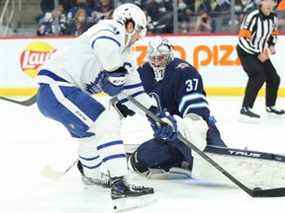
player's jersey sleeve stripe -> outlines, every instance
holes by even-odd
[[[121,46],[120,42],[113,38],[114,37],[106,36],[100,36],[98,37],[93,41],[91,46],[93,47],[91,48],[94,48],[95,42],[100,39],[107,39],[113,41],[120,47],[121,47]]]
[[[122,88],[125,89],[132,89],[140,87],[144,86],[143,85],[142,83],[138,83],[138,84],[127,85]]]
[[[100,150],[110,146],[118,145],[122,145],[123,143],[123,141],[119,140],[118,141],[114,141],[99,145],[98,147],[97,145],[97,150]]]
[[[183,113],[183,117],[184,117],[188,114],[191,109],[200,109],[204,108],[208,109],[208,104],[204,102],[205,103],[199,103],[191,104],[187,106]]]
[[[190,93],[192,94],[188,94],[183,97],[180,102],[179,107],[179,109],[180,113],[185,106],[186,105],[190,102],[192,102],[199,99],[203,99],[201,100],[207,103],[205,95],[204,95],[200,93]]]

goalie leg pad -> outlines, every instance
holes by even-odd
[[[207,147],[205,151],[208,156],[210,157],[231,174],[245,184],[253,188],[255,187],[272,188],[283,187],[285,184],[285,156],[275,155],[276,154],[258,152],[254,151],[225,148]],[[192,174],[193,177],[196,178],[210,181],[223,184],[231,185],[234,184],[227,179],[227,178],[214,168],[207,162],[199,156],[193,153],[194,159]]]

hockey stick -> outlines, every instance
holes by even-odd
[[[213,160],[206,154],[186,139],[179,133],[178,134],[178,139],[193,150],[198,154],[205,160],[224,175],[232,182],[236,185],[242,190],[252,197],[280,197],[285,196],[285,188],[262,189],[258,187],[253,189],[249,188],[234,177],[217,163]],[[127,99],[144,112],[155,121],[161,124],[165,123],[161,120],[161,119],[151,112],[134,98],[128,95]]]
[[[8,102],[18,104],[24,106],[29,106],[33,105],[36,101],[36,99],[37,95],[36,95],[32,96],[32,97],[28,99],[23,101],[19,101],[4,97],[0,96],[0,99]]]
[[[42,169],[41,174],[43,176],[50,179],[55,181],[60,179],[61,178],[67,173],[77,164],[78,160],[77,159],[63,171],[60,171],[53,168],[49,165],[46,166]]]

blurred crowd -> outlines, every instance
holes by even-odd
[[[129,2],[137,4],[144,10],[147,16],[148,24],[148,30],[150,34],[163,33],[173,33],[174,29],[173,22],[173,0],[135,0],[131,1],[123,0],[118,0],[114,2],[114,0],[58,0],[59,5],[55,5],[54,0],[41,0],[41,14],[37,19],[38,23],[37,34],[41,36],[46,35],[73,35],[77,36],[102,19],[106,19],[110,18],[114,9],[114,5]],[[235,0],[235,6],[232,12],[231,4],[231,0],[177,0],[177,12],[178,16],[177,28],[178,32],[183,34],[194,33],[232,32],[236,32],[239,28],[243,16],[250,11],[257,8],[255,0]],[[279,8],[280,22],[281,26],[285,24],[284,8]],[[233,21],[231,14],[234,10],[235,18]]]

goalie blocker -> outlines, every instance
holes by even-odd
[[[182,157],[181,153],[171,150],[171,146],[168,146],[164,143],[157,141],[149,141],[136,147],[134,152],[131,153],[128,159],[129,168],[137,173],[138,173],[152,179],[164,179],[190,178],[206,180],[218,184],[234,185],[226,177],[212,167],[203,159],[197,155],[193,156],[187,160]],[[211,146],[207,146],[203,151],[214,160],[221,165],[234,176],[247,185],[253,188],[258,187],[268,188],[277,187],[281,187],[285,185],[285,156],[276,154],[254,151]],[[127,146],[128,151],[134,150],[134,146]],[[152,152],[147,154],[147,150],[152,150]],[[160,158],[156,158],[158,153]]]

